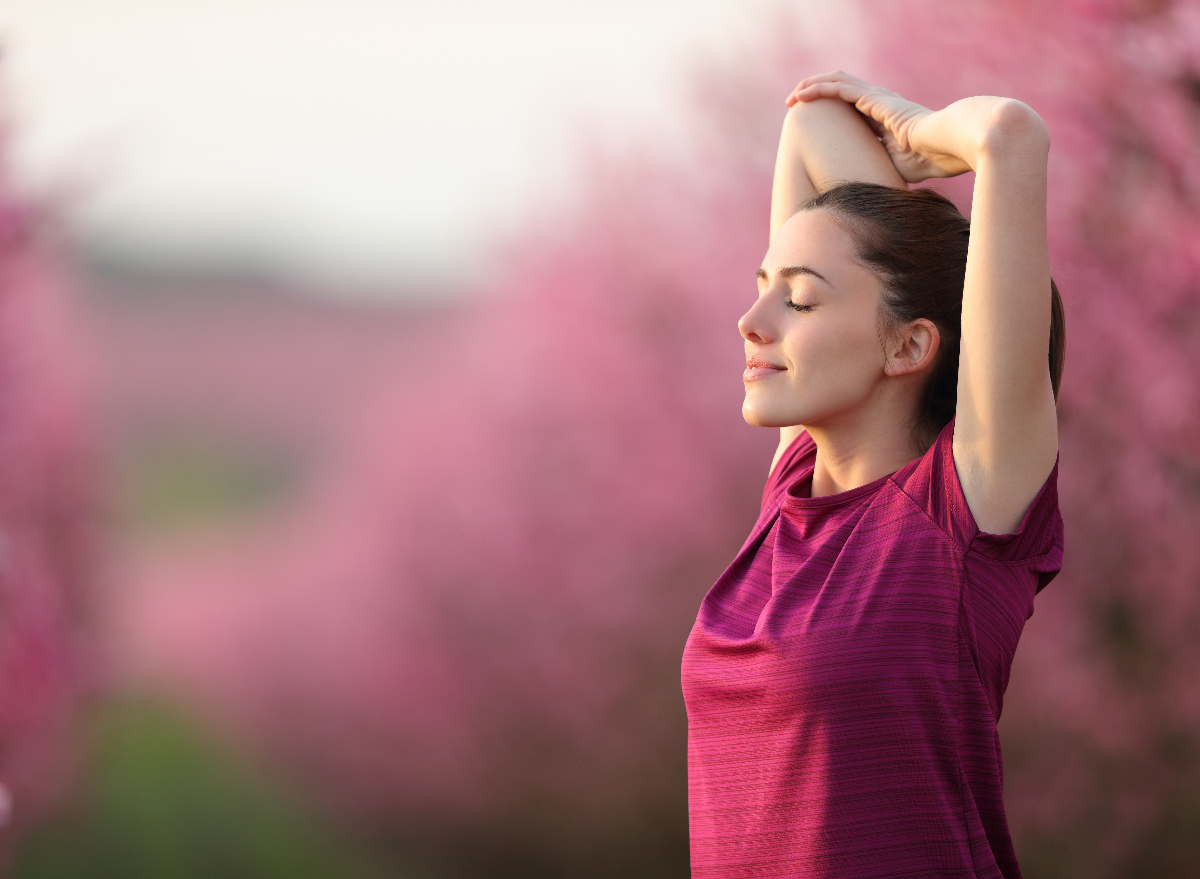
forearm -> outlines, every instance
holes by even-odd
[[[916,124],[910,134],[911,146],[926,155],[933,157],[944,166],[956,166],[955,171],[979,170],[980,164],[1002,162],[1010,166],[1027,166],[1033,172],[1044,171],[1049,144],[1049,132],[1039,115],[1026,105],[1010,98],[979,96],[956,101],[942,110],[927,115]]]
[[[802,206],[818,194],[841,182],[871,182],[898,188],[907,188],[887,153],[861,115],[849,104],[837,99],[823,99],[796,104],[788,112],[783,126],[773,182],[770,221],[770,235],[772,239],[780,226]]]

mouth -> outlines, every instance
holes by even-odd
[[[748,382],[761,380],[780,373],[786,371],[786,367],[775,364],[757,357],[748,357],[746,361],[747,366],[743,374],[743,381]]]

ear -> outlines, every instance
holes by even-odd
[[[927,319],[922,318],[911,322],[896,333],[892,340],[884,367],[885,374],[892,376],[899,376],[918,373],[932,364],[940,343],[940,335],[935,324]]]

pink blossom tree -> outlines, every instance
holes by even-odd
[[[83,392],[83,350],[75,330],[71,293],[58,247],[50,242],[45,219],[32,202],[19,196],[2,172],[6,132],[0,131],[0,864],[9,858],[14,840],[43,817],[63,793],[74,760],[74,713],[87,678],[89,657],[80,629],[95,563],[96,463]]]
[[[409,839],[460,852],[467,837],[477,865],[540,865],[577,874],[678,868],[685,856],[684,720],[677,680],[679,653],[702,594],[749,529],[772,438],[740,423],[738,315],[753,293],[752,276],[764,246],[769,172],[784,96],[801,74],[833,66],[840,49],[864,61],[862,73],[933,107],[974,92],[1023,98],[1046,117],[1054,137],[1050,220],[1053,267],[1067,303],[1069,358],[1060,404],[1066,568],[1040,601],[1020,651],[1005,719],[1010,820],[1030,876],[1174,875],[1196,859],[1200,826],[1200,691],[1191,682],[1200,652],[1200,325],[1198,125],[1200,2],[865,2],[854,34],[766,38],[728,69],[703,77],[693,142],[685,157],[599,161],[576,211],[516,242],[507,279],[453,307],[422,341],[424,368],[396,374],[388,390],[347,431],[343,453],[298,515],[262,544],[237,555],[169,558],[143,576],[153,585],[127,618],[131,669],[185,695],[303,772],[333,801]],[[969,179],[945,185],[969,209]]]
[[[121,640],[137,647],[136,668],[177,688],[319,779],[327,797],[433,844],[474,852],[482,862],[619,870],[641,858],[648,868],[686,858],[684,714],[678,683],[679,655],[700,599],[753,522],[771,440],[740,420],[742,346],[735,327],[759,257],[767,192],[735,178],[698,191],[664,168],[640,166],[630,171],[607,167],[567,230],[518,247],[507,282],[446,311],[423,341],[422,368],[396,376],[385,394],[351,427],[339,462],[317,487],[304,514],[237,558],[168,558],[142,575],[150,586]]]
[[[1052,131],[1050,221],[1053,269],[1065,296],[1068,319],[1068,364],[1060,401],[1061,499],[1067,530],[1067,558],[1062,576],[1041,599],[1021,645],[1002,729],[1008,754],[1008,808],[1020,852],[1044,876],[1185,875],[1196,861],[1200,836],[1200,700],[1192,671],[1200,660],[1200,542],[1200,405],[1200,151],[1200,3],[1062,2],[1043,4],[1012,0],[997,4],[878,4],[871,7],[880,33],[918,50],[881,54],[880,78],[938,105],[963,92],[1013,94],[1040,110]]]

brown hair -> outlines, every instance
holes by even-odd
[[[858,258],[882,278],[881,317],[886,331],[922,317],[937,325],[940,337],[939,350],[915,414],[913,429],[915,445],[925,451],[956,411],[961,327],[961,313],[970,224],[949,199],[930,189],[905,190],[869,183],[848,183],[834,187],[811,200],[801,210],[828,209],[855,241]],[[1051,279],[1051,325],[1048,362],[1054,396],[1057,400],[1065,358],[1065,317],[1058,288]]]

